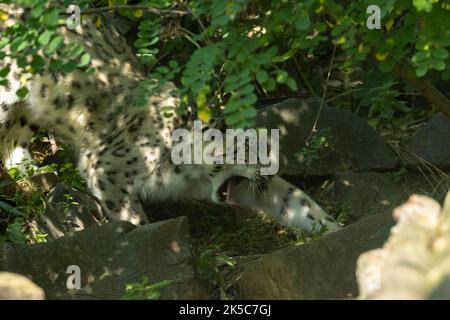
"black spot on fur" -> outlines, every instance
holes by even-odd
[[[87,130],[92,131],[95,129],[95,125],[94,122],[89,122],[87,126]]]
[[[99,189],[103,191],[105,191],[106,188],[104,182],[101,180],[99,180],[98,183]]]
[[[123,130],[121,130],[119,131],[112,136],[107,139],[106,142],[107,144],[111,144],[116,139],[125,131]]]
[[[27,125],[27,119],[23,116],[22,115],[19,119],[20,126],[23,127]]]
[[[115,179],[114,179],[111,177],[107,177],[107,179],[111,185],[115,185],[116,183]]]
[[[111,211],[115,209],[115,204],[110,200],[106,200],[105,203],[106,207],[110,210],[111,210]]]
[[[81,84],[77,81],[72,81],[72,84],[71,84],[74,89],[80,90],[81,88]]]
[[[113,150],[111,154],[116,157],[122,158],[123,157],[128,153],[123,147],[119,147],[114,150]]]
[[[131,159],[126,162],[128,165],[134,164],[133,163],[138,161],[138,159],[139,158],[135,157]]]
[[[44,83],[44,85],[43,83],[40,90],[40,94],[42,98],[46,98],[48,95],[48,85]]]
[[[51,75],[55,83],[58,83],[59,81],[60,76],[59,72],[54,71],[50,73],[52,74]]]
[[[73,108],[75,103],[75,99],[73,95],[69,94],[68,97],[68,107],[69,109]]]
[[[30,130],[34,133],[38,132],[40,127],[36,124],[30,124]]]
[[[65,104],[63,97],[59,96],[58,96],[53,99],[53,103],[54,105],[57,110],[62,108],[66,105]]]
[[[88,109],[88,111],[93,112],[98,109],[98,104],[97,100],[93,97],[87,97],[85,101],[85,103]]]

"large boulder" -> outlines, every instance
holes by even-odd
[[[45,297],[43,289],[39,287],[26,277],[25,276],[8,272],[0,272],[0,300],[43,300]]]
[[[362,218],[381,212],[392,210],[407,199],[408,195],[401,183],[397,183],[385,173],[369,172],[362,172],[358,173],[352,172],[339,172],[333,179],[334,186],[329,192],[326,199],[332,199],[335,206],[340,206],[347,216],[348,221],[354,222]]]
[[[361,253],[379,246],[386,240],[393,222],[390,210],[389,212],[377,214],[362,220],[343,229],[327,235],[320,239],[304,245],[288,247],[264,256],[260,259],[249,263],[245,268],[241,277],[237,283],[243,299],[340,299],[353,298],[358,295],[355,273],[357,259]]]
[[[118,299],[124,295],[126,284],[141,283],[146,276],[152,284],[165,280],[172,280],[172,284],[160,290],[162,299],[194,299],[198,297],[197,287],[192,265],[193,259],[190,248],[188,221],[184,216],[176,219],[168,220],[139,227],[127,222],[113,222],[100,226],[69,234],[48,243],[25,245],[6,243],[0,244],[0,271],[8,271],[25,275],[38,285],[43,288],[48,299]],[[70,267],[80,270],[80,289],[68,289],[67,282],[72,275]]]
[[[322,154],[318,152],[318,158],[313,161],[309,162],[301,151],[306,145],[306,141],[312,131],[316,117],[319,111],[321,102],[320,98],[300,99],[290,99],[260,110],[257,119],[257,127],[264,127],[268,129],[280,129],[280,168],[283,168],[283,173],[287,175],[315,176],[330,175],[343,168],[352,167],[357,170],[367,171],[380,170],[378,171],[394,169],[398,164],[398,160],[393,152],[377,132],[362,119],[349,111],[329,107],[325,105],[322,110],[317,125],[317,130],[329,130],[331,138],[331,148]]]
[[[450,299],[450,192],[447,196],[443,210],[435,200],[424,196],[414,195],[404,204],[394,210],[394,216],[398,221],[389,238],[382,248],[370,251],[361,255],[358,260],[357,275],[361,298],[370,299]]]
[[[417,168],[417,165],[421,165],[422,159],[442,169],[446,170],[450,169],[450,119],[440,113],[433,116],[423,128],[415,135],[411,138],[406,147],[407,151],[413,154],[408,157],[408,158],[415,163],[407,163],[407,165],[413,168]]]

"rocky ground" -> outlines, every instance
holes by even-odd
[[[231,214],[222,209],[208,207],[206,211],[221,211],[217,216],[199,214],[199,207],[179,207],[174,214],[175,218],[137,228],[126,222],[106,223],[97,202],[91,196],[62,182],[52,173],[33,176],[33,185],[44,192],[46,205],[41,216],[32,223],[34,227],[47,235],[47,242],[34,244],[0,243],[0,270],[24,275],[44,290],[46,299],[117,299],[124,296],[127,284],[140,283],[147,277],[151,283],[168,282],[156,290],[162,299],[192,299],[215,298],[254,299],[339,299],[356,298],[359,294],[356,273],[358,257],[367,251],[381,247],[389,237],[393,225],[392,210],[414,193],[426,194],[441,202],[449,188],[450,150],[450,121],[438,113],[408,141],[402,144],[389,144],[373,129],[353,113],[325,106],[318,123],[318,132],[310,139],[306,150],[305,142],[310,134],[320,103],[318,99],[290,100],[260,111],[258,127],[279,127],[281,140],[280,155],[282,173],[288,180],[306,190],[329,212],[335,215],[346,227],[335,233],[310,237],[269,224],[245,209]],[[81,273],[81,289],[67,289],[67,268],[72,265],[80,266]],[[9,183],[0,183],[0,193],[14,195]],[[0,181],[10,181],[5,172],[0,172]],[[0,277],[0,297],[3,291]]]

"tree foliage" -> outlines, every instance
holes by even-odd
[[[164,81],[176,81],[182,102],[181,110],[188,104],[195,104],[201,120],[224,117],[228,126],[245,127],[254,125],[257,98],[267,96],[277,90],[291,90],[294,95],[311,85],[294,72],[294,65],[305,67],[317,57],[329,57],[333,47],[337,47],[338,65],[343,71],[361,68],[369,72],[393,72],[398,64],[405,65],[413,70],[415,79],[440,77],[445,80],[450,79],[450,27],[450,3],[440,0],[389,0],[327,1],[315,0],[293,1],[238,0],[222,1],[202,0],[172,1],[168,0],[114,1],[79,1],[17,0],[19,4],[31,10],[25,22],[2,31],[0,49],[10,45],[11,52],[0,51],[0,58],[10,55],[16,58],[24,71],[33,74],[45,68],[45,61],[50,61],[50,69],[69,72],[78,67],[93,73],[89,65],[90,58],[79,45],[65,44],[55,30],[61,22],[66,8],[71,4],[78,4],[83,11],[92,5],[105,6],[129,5],[137,8],[115,10],[139,24],[134,44],[138,56],[148,69],[148,78],[142,82],[136,101],[137,106],[145,104],[147,97],[160,88]],[[366,9],[371,5],[378,5],[381,15],[381,29],[369,29],[366,22],[370,15]],[[147,10],[143,6],[162,10],[160,14]],[[170,9],[186,13],[182,15],[170,15]],[[0,77],[7,75],[9,71],[7,67],[0,71]],[[27,92],[19,90],[18,94],[23,97]]]

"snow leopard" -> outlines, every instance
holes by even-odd
[[[335,220],[304,192],[278,176],[262,176],[257,166],[242,164],[207,165],[203,164],[174,164],[171,160],[170,153],[173,146],[172,133],[176,128],[189,128],[188,120],[176,116],[168,117],[163,115],[162,109],[169,107],[176,108],[179,104],[178,98],[172,94],[174,85],[169,83],[158,93],[151,96],[144,107],[136,107],[133,102],[140,83],[146,77],[146,70],[140,63],[124,36],[104,17],[100,26],[87,16],[74,30],[62,25],[57,31],[64,37],[64,44],[75,43],[82,45],[91,57],[91,63],[96,72],[89,74],[78,69],[69,73],[50,71],[48,63],[40,73],[29,75],[25,84],[20,82],[25,71],[19,68],[15,59],[8,55],[8,46],[5,55],[0,61],[0,70],[8,65],[11,69],[6,78],[6,84],[0,86],[0,125],[1,153],[5,166],[12,167],[31,157],[29,149],[32,136],[41,129],[53,132],[57,139],[72,147],[77,153],[79,171],[86,181],[90,191],[99,201],[107,217],[112,220],[125,220],[137,225],[150,223],[144,207],[185,199],[204,201],[226,206],[243,206],[263,212],[282,225],[300,228],[309,232],[320,229],[335,230],[339,228]],[[0,29],[19,22],[28,13],[15,5],[1,5],[0,9],[8,14],[8,19],[0,22]],[[26,98],[19,98],[16,92],[23,84],[29,90]]]

